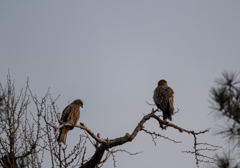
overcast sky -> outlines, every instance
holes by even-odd
[[[112,1],[108,0],[94,1],[22,1],[0,1],[0,82],[5,85],[9,69],[18,91],[26,85],[27,76],[33,93],[40,97],[44,95],[49,87],[53,97],[61,95],[57,102],[58,106],[61,112],[68,104],[79,97],[84,103],[84,107],[81,111],[80,121],[84,123],[95,133],[100,133],[102,138],[116,138],[132,132],[144,114],[151,112],[151,107],[146,102],[153,103],[152,96],[157,83],[161,79],[165,79],[175,92],[174,106],[180,110],[178,114],[174,115],[172,123],[189,130],[199,131],[208,128],[212,128],[210,132],[197,138],[201,142],[205,142],[226,147],[225,141],[219,136],[214,136],[217,123],[210,114],[209,91],[211,87],[215,85],[214,80],[219,77],[224,70],[239,71],[240,61],[240,1],[236,0],[229,1],[215,0],[188,1],[184,0],[152,1],[132,0]],[[131,152],[144,152],[136,156],[130,156],[124,153],[117,154],[117,167],[135,167],[144,168],[149,167],[156,168],[160,166],[172,168],[181,167],[191,168],[196,167],[194,156],[189,154],[184,154],[180,151],[192,150],[193,144],[193,139],[191,135],[180,133],[176,130],[169,128],[165,131],[160,130],[156,121],[150,120],[145,125],[146,129],[157,132],[165,136],[182,142],[182,144],[175,144],[159,137],[155,147],[150,136],[140,132],[134,141],[121,147]],[[83,131],[75,129],[68,134],[67,143],[75,143],[74,138]],[[103,167],[113,167],[112,159]],[[94,151],[88,151],[88,156],[92,155]],[[199,165],[206,168],[205,164]],[[210,157],[215,153],[209,153]]]

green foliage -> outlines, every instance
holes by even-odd
[[[234,163],[235,160],[231,158],[235,158],[235,156],[232,156],[230,152],[226,153],[224,153],[223,156],[215,155],[216,161],[217,159],[216,166],[218,166],[213,168],[239,168],[240,166],[240,164],[238,163]]]
[[[217,116],[225,117],[228,119],[227,126],[221,130],[218,134],[222,134],[225,138],[227,138],[229,142],[235,142],[239,147],[240,143],[240,81],[237,77],[238,74],[234,72],[230,72],[224,71],[222,75],[223,75],[223,77],[217,80],[216,81],[216,82],[218,86],[216,87],[211,88],[211,97],[214,102],[213,106],[214,112]],[[228,121],[231,120],[230,122]]]
[[[217,168],[240,168],[240,163],[237,163],[238,162],[237,158],[240,158],[237,156],[231,156],[230,154],[234,152],[234,149],[239,149],[240,145],[240,79],[238,78],[238,74],[235,72],[230,72],[224,71],[222,74],[222,78],[217,79],[216,82],[217,86],[216,87],[212,87],[210,91],[212,102],[212,104],[213,114],[219,118],[217,119],[226,119],[226,127],[222,126],[220,131],[217,133],[220,134],[230,142],[234,144],[232,148],[229,152],[228,154],[224,153],[223,156],[216,155],[216,160],[217,160],[216,164]],[[237,153],[239,155],[240,155],[238,151]],[[234,162],[237,164],[234,165]]]
[[[216,82],[218,86],[216,87],[212,87],[211,90],[211,97],[215,104],[212,107],[216,113],[214,113],[218,115],[227,117],[228,119],[232,119],[236,122],[240,124],[240,80],[237,79],[237,73],[233,72],[229,73],[225,70],[222,75],[223,75],[223,77],[217,80],[216,81]]]

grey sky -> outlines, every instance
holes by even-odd
[[[84,107],[81,111],[80,121],[84,123],[95,133],[99,132],[103,138],[114,138],[122,136],[127,132],[131,133],[143,115],[151,112],[151,108],[146,102],[153,103],[152,96],[157,83],[161,79],[166,79],[175,92],[175,107],[180,109],[179,114],[173,116],[173,123],[186,129],[198,131],[211,127],[211,132],[199,137],[199,141],[224,146],[224,141],[219,137],[212,135],[217,124],[209,114],[209,88],[214,85],[214,80],[221,75],[224,69],[229,70],[239,71],[240,59],[240,1],[206,1],[133,1],[82,1],[0,1],[0,75],[1,83],[6,84],[6,76],[9,68],[18,90],[25,86],[27,77],[29,77],[31,90],[41,98],[50,86],[53,98],[61,94],[57,102],[60,112],[70,102],[77,98],[81,98],[84,103]],[[175,144],[159,137],[156,148],[150,136],[140,133],[132,143],[126,144],[121,147],[132,152],[144,151],[136,157],[121,153],[117,155],[117,167],[160,167],[179,167],[179,165],[189,168],[195,167],[194,155],[182,154],[182,150],[192,150],[193,138],[187,134],[181,134],[176,130],[170,128],[166,131],[161,131],[155,121],[151,120],[145,125],[148,130],[157,131],[161,134],[183,142],[182,144]],[[67,143],[75,143],[70,137],[76,137],[81,131],[74,129],[68,136]],[[113,167],[111,159],[104,167]],[[88,156],[92,154],[93,150],[89,150]],[[205,167],[202,163],[200,166]]]

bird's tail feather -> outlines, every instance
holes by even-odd
[[[60,145],[61,141],[64,145],[66,142],[66,140],[67,134],[69,130],[70,129],[66,127],[62,129],[61,128],[59,136],[57,140]]]
[[[163,111],[163,120],[166,121],[167,119],[171,121],[172,121],[172,116],[171,118],[172,115],[170,111]]]

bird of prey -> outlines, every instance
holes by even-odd
[[[167,119],[171,121],[172,121],[172,116],[174,109],[173,105],[174,99],[174,95],[173,97],[174,91],[173,92],[172,88],[168,87],[167,81],[163,79],[158,82],[158,85],[154,91],[153,99],[156,105],[163,113],[163,120],[166,121]]]
[[[61,120],[60,121],[64,123],[77,124],[78,121],[80,116],[80,107],[83,107],[83,103],[80,99],[76,99],[64,109],[61,116]],[[72,130],[75,127],[71,126],[65,126],[61,128],[60,127],[60,132],[59,136],[57,140],[60,145],[61,141],[64,145],[66,143],[66,139],[68,131]]]

